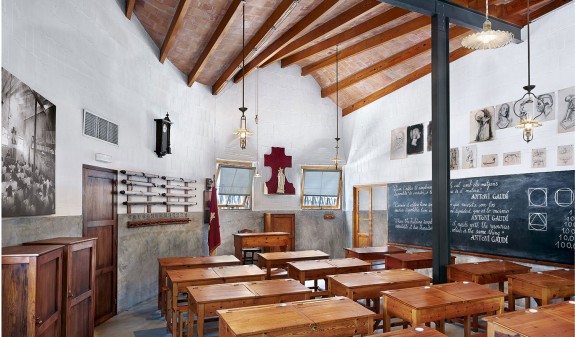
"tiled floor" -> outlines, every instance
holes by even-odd
[[[160,317],[160,314],[156,307],[156,298],[136,306],[129,310],[121,313],[97,327],[96,326],[95,337],[171,337],[171,334],[166,331],[166,322],[164,317]],[[463,330],[461,325],[453,324],[446,324],[446,334],[450,337],[463,337]],[[217,321],[206,324],[206,328],[217,328]],[[207,337],[217,336],[217,332],[212,332],[205,335]],[[375,332],[381,334],[381,330]]]

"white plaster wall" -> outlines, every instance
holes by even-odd
[[[238,137],[232,133],[238,128],[241,114],[239,110],[242,100],[241,83],[234,85],[228,84],[224,91],[217,96],[216,102],[215,145],[217,158],[223,159],[255,162],[258,157],[262,177],[254,179],[254,203],[253,210],[300,210],[300,187],[301,165],[331,165],[331,159],[335,156],[336,112],[340,122],[341,131],[341,112],[330,99],[320,99],[321,89],[312,77],[301,77],[299,67],[293,66],[282,69],[277,62],[267,67],[259,69],[246,77],[245,88],[245,105],[248,109],[246,113],[248,129],[254,133],[248,140],[246,150],[240,150]],[[292,156],[292,168],[286,170],[286,179],[295,186],[296,194],[292,196],[263,195],[264,184],[271,176],[271,168],[263,166],[263,155],[271,153],[271,147],[284,147],[286,155]],[[259,113],[259,126],[254,120],[257,109]],[[257,148],[259,132],[259,154]]]
[[[161,65],[158,59],[159,52],[134,15],[131,22],[125,17],[123,8],[116,0],[85,1],[67,0],[51,1],[35,0],[2,1],[2,66],[57,106],[56,156],[56,215],[77,215],[82,213],[82,164],[155,173],[164,175],[202,179],[212,175],[215,158],[213,128],[215,120],[215,99],[208,88],[198,83],[188,89],[184,76],[168,61]],[[83,109],[119,124],[119,147],[82,135]],[[163,118],[167,111],[174,124],[172,128],[172,154],[160,159],[155,155],[155,118]],[[95,152],[112,156],[113,162],[109,164],[94,161]],[[118,211],[123,214],[127,207],[119,205]],[[201,203],[189,211],[201,211]]]
[[[429,75],[343,118],[344,142],[347,159],[345,182],[345,210],[352,210],[352,187],[356,185],[389,182],[431,180],[431,152],[410,156],[405,159],[391,160],[389,154],[391,130],[423,122],[425,127],[431,118],[431,81]],[[523,86],[527,84],[527,43],[521,43],[494,50],[475,52],[451,64],[450,71],[451,101],[450,147],[460,147],[469,144],[469,115],[470,111],[519,99],[524,93]],[[477,144],[478,160],[485,154],[499,153],[499,166],[451,171],[452,179],[468,177],[564,170],[573,169],[575,166],[557,166],[557,145],[575,144],[575,133],[557,134],[557,120],[549,121],[535,130],[534,140],[527,144],[522,139],[521,131],[514,128],[496,132],[495,140]],[[531,81],[537,86],[534,91],[537,95],[570,87],[575,85],[575,20],[575,3],[570,3],[531,24]],[[543,169],[531,169],[531,149],[547,148],[547,167]],[[522,165],[502,166],[502,153],[521,150]]]

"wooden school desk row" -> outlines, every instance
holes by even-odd
[[[530,297],[540,301],[541,305],[545,305],[550,304],[552,299],[559,298],[563,298],[566,300],[575,295],[575,270],[571,269],[560,269],[547,271],[508,275],[508,293],[509,311],[515,310],[515,298],[526,296],[526,308],[530,308]]]

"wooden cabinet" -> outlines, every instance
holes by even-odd
[[[2,248],[2,337],[59,337],[61,329],[61,302],[62,290],[61,286],[62,272],[63,246],[59,245],[36,245],[32,246],[15,246]]]
[[[290,251],[295,251],[295,214],[280,214],[264,213],[264,232],[286,232],[290,234],[290,244],[287,250]]]
[[[96,238],[84,237],[61,237],[50,239],[25,243],[24,245],[63,245],[63,266],[62,289],[62,312],[61,337],[92,337],[94,334],[94,297],[96,256],[95,252],[96,248]]]

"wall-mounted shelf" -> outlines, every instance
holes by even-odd
[[[166,212],[172,212],[171,208],[175,207],[180,211],[188,212],[190,206],[197,205],[197,202],[192,202],[191,199],[196,198],[197,194],[191,194],[190,191],[194,191],[198,188],[190,185],[197,183],[197,180],[185,178],[161,176],[156,174],[124,170],[119,172],[127,177],[120,180],[121,184],[125,185],[125,189],[121,189],[118,193],[126,196],[126,200],[122,204],[127,206],[127,213],[130,214],[135,210],[131,206],[145,206],[145,213],[152,213],[152,206],[162,205],[166,207]],[[146,226],[144,225],[135,225],[130,227]],[[179,193],[172,193],[177,190],[183,192]],[[174,223],[170,219],[169,223]]]

